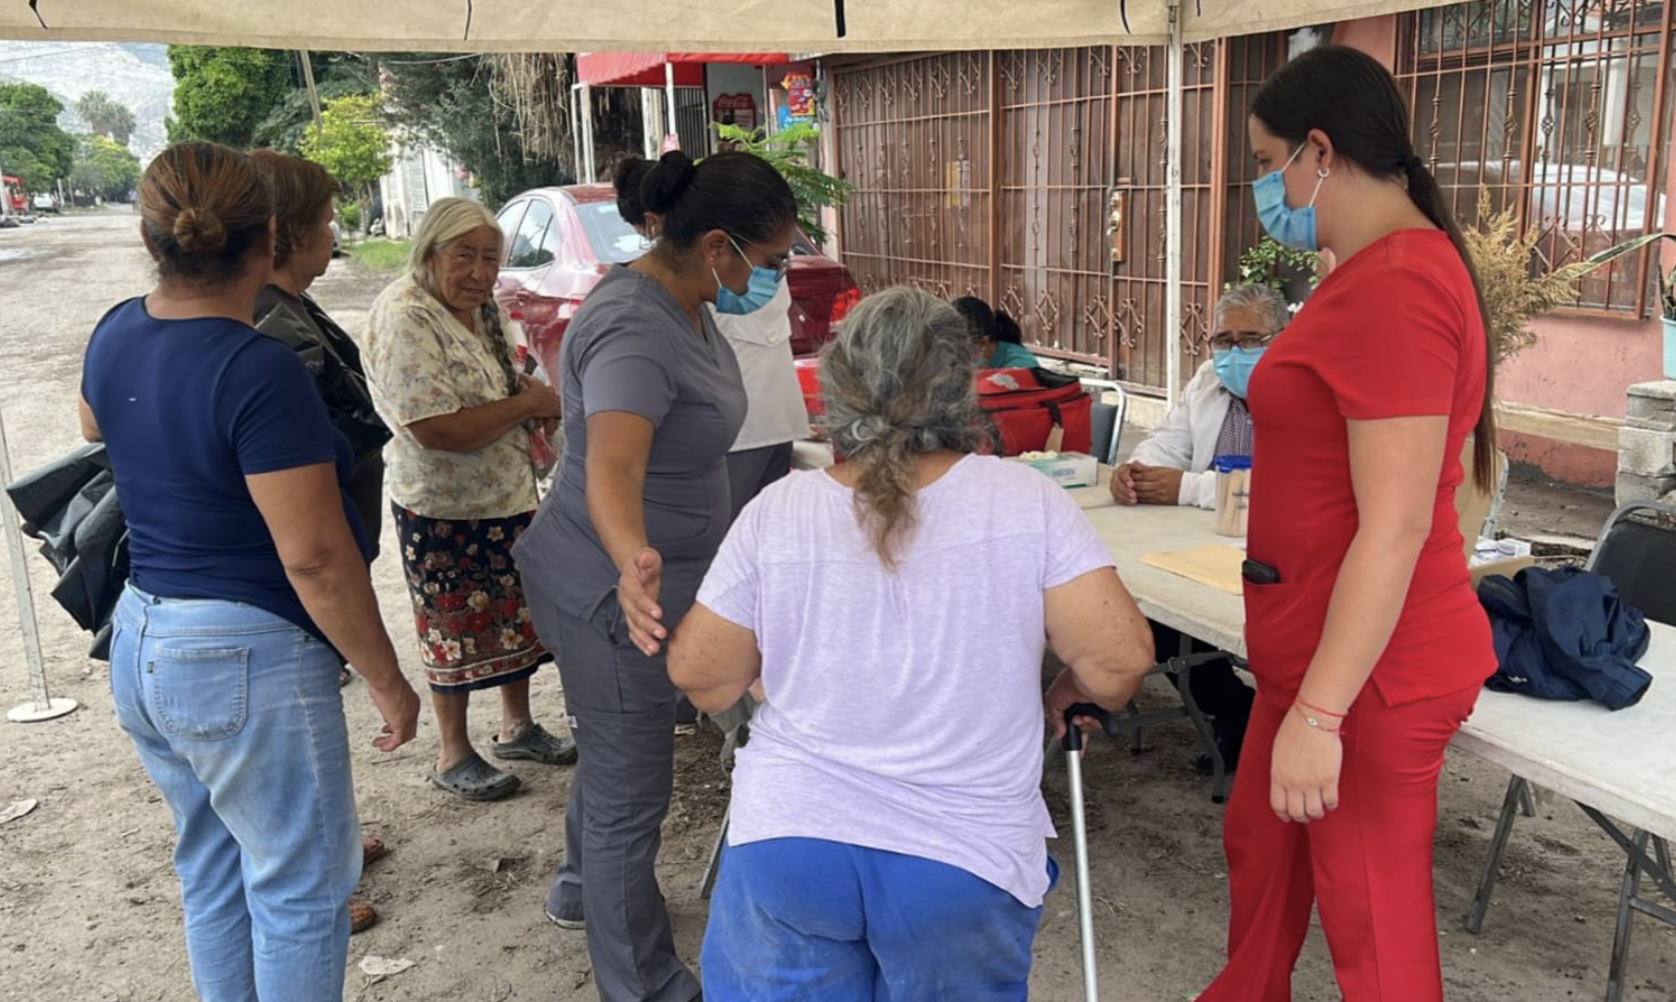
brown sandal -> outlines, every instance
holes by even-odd
[[[364,899],[352,895],[348,900],[347,904],[351,925],[351,934],[358,934],[373,926],[378,920],[378,914],[371,904]]]
[[[388,850],[385,844],[377,838],[362,835],[363,859],[363,868],[371,864],[386,855]]]

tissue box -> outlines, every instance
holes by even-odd
[[[1042,454],[1028,453],[1010,460],[1028,465],[1042,473],[1063,487],[1069,488],[1091,486],[1097,484],[1098,470],[1098,461],[1091,455],[1069,452],[1053,454]]]

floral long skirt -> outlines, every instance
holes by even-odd
[[[496,687],[531,676],[550,656],[537,638],[510,550],[518,537],[531,522],[533,512],[497,519],[458,520],[429,518],[392,503],[412,605],[421,658],[433,692],[459,692]]]

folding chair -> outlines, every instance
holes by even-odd
[[[1092,437],[1091,454],[1100,462],[1108,466],[1116,464],[1128,403],[1127,393],[1121,385],[1113,381],[1087,378],[1081,380],[1082,387],[1094,398],[1091,413]],[[1107,402],[1107,396],[1115,396],[1115,402]]]
[[[1676,566],[1676,505],[1656,502],[1634,502],[1618,508],[1605,522],[1585,567],[1610,579],[1624,601],[1638,608],[1649,620],[1676,625],[1676,579],[1669,568]],[[1509,784],[1467,924],[1469,932],[1480,933],[1498,876],[1500,864],[1517,814],[1535,815],[1527,780],[1514,775]],[[1607,999],[1616,1000],[1622,992],[1622,973],[1627,962],[1629,926],[1636,910],[1676,923],[1667,909],[1638,897],[1642,866],[1631,852],[1620,895]],[[1655,871],[1671,876],[1669,847],[1664,839],[1638,831],[1621,848],[1634,848],[1645,859],[1649,840],[1656,856]],[[1587,814],[1612,831],[1598,811],[1580,804]]]

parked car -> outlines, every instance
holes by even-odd
[[[340,242],[341,238],[341,229],[338,222],[335,218],[330,221],[329,227],[332,237],[332,247],[331,256],[334,258],[341,256]]]
[[[632,261],[648,250],[648,243],[618,215],[614,190],[605,184],[531,189],[510,200],[497,215],[506,244],[494,295],[512,319],[522,325],[526,342],[550,378],[556,378],[558,351],[565,328],[584,298],[611,266]],[[822,254],[810,240],[798,234],[787,279],[793,299],[790,315],[794,355],[812,355],[833,337],[834,327],[861,298],[849,269]]]
[[[43,192],[33,196],[32,203],[33,209],[38,213],[60,214],[60,209],[57,199],[52,194]]]

